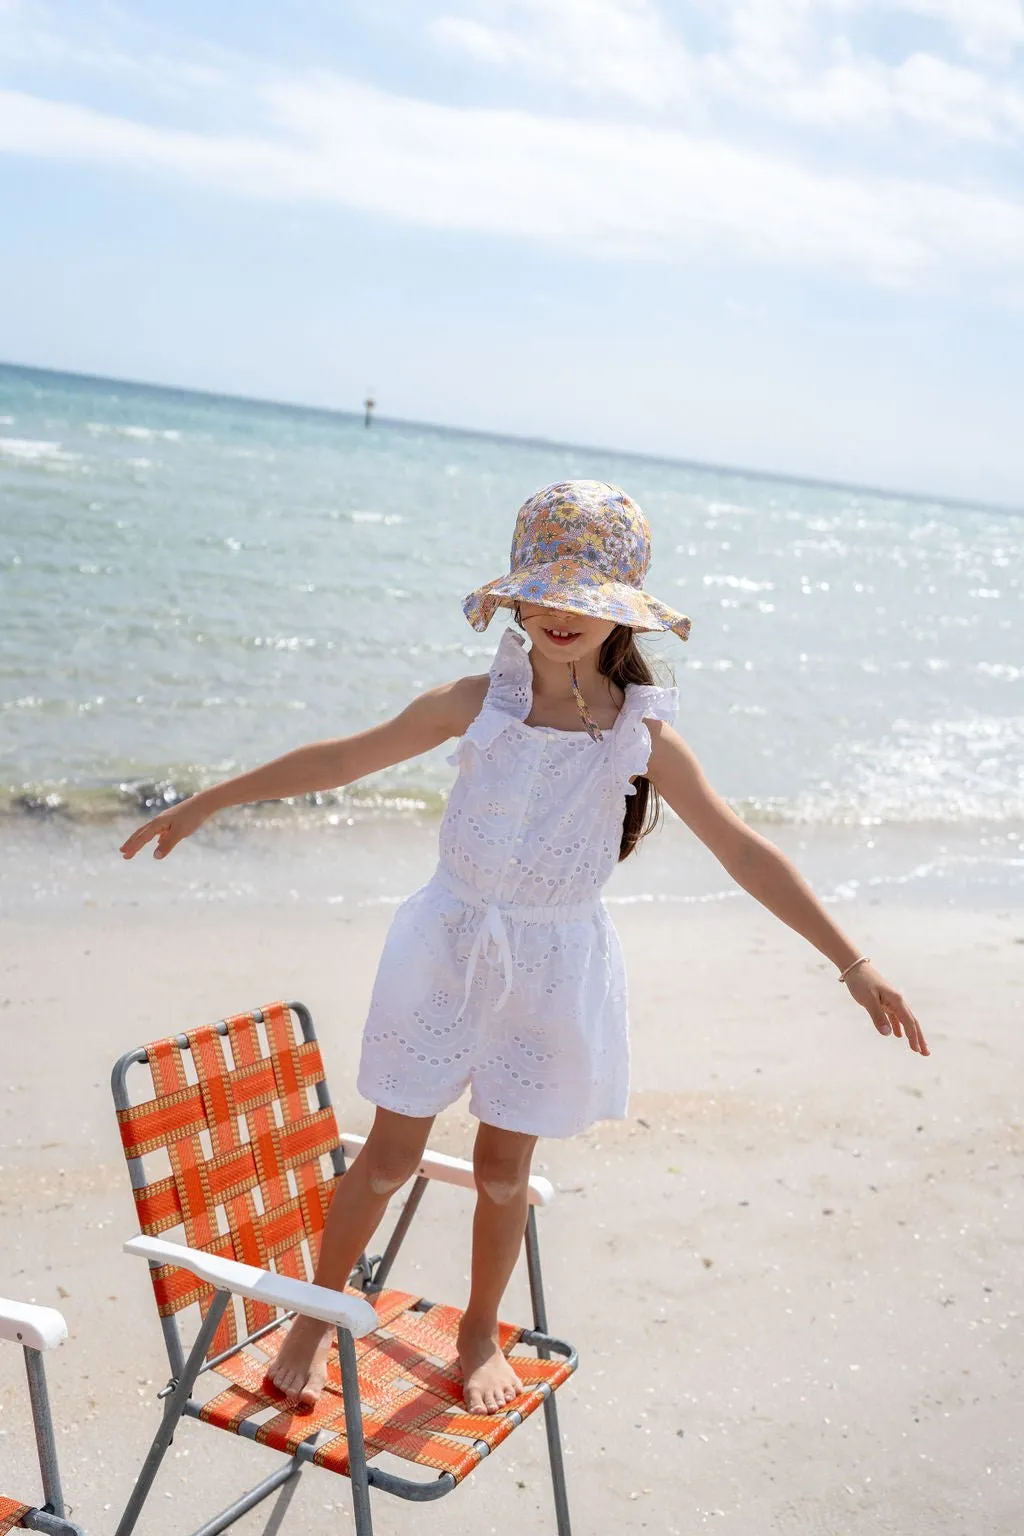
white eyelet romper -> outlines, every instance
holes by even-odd
[[[432,1116],[456,1101],[468,1085],[470,1113],[496,1127],[549,1138],[574,1135],[598,1119],[624,1117],[630,1083],[626,980],[619,940],[599,893],[618,862],[625,796],[635,792],[629,780],[646,769],[651,745],[645,719],[675,719],[677,690],[628,684],[618,718],[599,743],[584,732],[525,726],[532,703],[532,666],[519,635],[507,628],[496,651],[484,704],[449,760],[460,768],[440,829],[440,864],[428,883],[398,907],[384,945],[365,1027],[357,1085],[359,1093],[381,1107],[411,1116]]]

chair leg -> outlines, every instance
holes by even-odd
[[[558,1536],[571,1536],[571,1529],[562,1449],[555,1397],[552,1392],[544,1401],[545,1424],[551,1473]]]
[[[302,1465],[293,1459],[278,1468],[246,1494],[235,1500],[232,1504],[195,1531],[192,1536],[218,1536],[243,1515],[280,1488],[291,1486],[286,1496],[289,1500],[302,1470]],[[274,1511],[263,1535],[272,1530],[276,1531],[281,1522]]]
[[[544,1402],[545,1425],[549,1456],[558,1536],[571,1536],[571,1529],[560,1431],[554,1394],[550,1391]],[[547,1333],[547,1323],[535,1212],[531,1205],[528,1214],[525,1238],[528,1274],[535,1326],[539,1332]],[[550,1351],[538,1345],[538,1355],[545,1359],[550,1358]]]
[[[339,1325],[337,1332],[347,1440],[349,1453],[349,1468],[356,1536],[372,1536],[372,1518],[358,1379],[358,1366],[352,1333]]]
[[[52,1418],[41,1351],[25,1346],[24,1352],[32,1414],[44,1494],[48,1510],[61,1520],[66,1517],[60,1480]]]
[[[169,1397],[165,1400],[164,1415],[114,1536],[128,1536],[133,1529],[180,1420],[185,1406],[230,1298],[229,1291],[217,1291],[198,1333],[182,1374]]]

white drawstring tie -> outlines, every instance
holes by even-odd
[[[491,902],[486,907],[474,939],[467,962],[466,978],[463,1002],[456,1017],[456,1022],[460,1021],[469,1002],[475,973],[486,944],[493,941],[498,947],[504,980],[504,989],[493,1011],[498,1012],[503,1008],[511,992],[513,967],[514,963],[511,948],[499,907]]]
[[[461,1021],[470,999],[473,982],[481,959],[490,943],[496,944],[504,981],[504,988],[492,1011],[498,1012],[506,1005],[512,989],[515,964],[506,923],[541,923],[561,926],[568,923],[591,920],[603,909],[596,894],[580,902],[534,905],[511,902],[502,904],[488,899],[441,865],[432,879],[466,905],[479,911],[481,916],[467,960],[464,994],[455,1022]]]

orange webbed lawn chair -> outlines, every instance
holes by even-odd
[[[43,1358],[44,1352],[61,1344],[67,1337],[67,1326],[61,1313],[54,1309],[0,1298],[0,1340],[19,1344],[23,1351],[44,1502],[38,1506],[25,1504],[17,1498],[0,1493],[0,1536],[5,1536],[17,1526],[57,1536],[83,1536],[79,1528],[67,1519],[63,1496]]]
[[[576,1368],[576,1350],[547,1332],[535,1213],[554,1193],[545,1179],[532,1178],[525,1248],[534,1318],[532,1328],[501,1327],[501,1342],[525,1388],[504,1413],[477,1416],[464,1411],[455,1342],[461,1312],[385,1284],[430,1179],[473,1186],[471,1164],[427,1152],[382,1256],[361,1258],[344,1293],[317,1286],[310,1279],[332,1189],[363,1138],[338,1134],[310,1012],[303,1004],[279,1002],[131,1050],[114,1066],[112,1088],[141,1231],[124,1248],[148,1260],[170,1368],[170,1380],[160,1394],[165,1411],[115,1535],[132,1532],[177,1426],[185,1416],[278,1449],[284,1460],[263,1481],[202,1526],[205,1536],[214,1536],[311,1464],[350,1478],[356,1536],[372,1536],[371,1487],[418,1502],[446,1496],[539,1406],[545,1413],[558,1536],[571,1536],[554,1392]],[[325,1392],[311,1411],[297,1413],[261,1382],[294,1313],[317,1317],[336,1328]],[[373,1462],[384,1453],[435,1471],[435,1477],[406,1478]],[[179,1327],[179,1314],[194,1306],[199,1312],[194,1340],[187,1348]],[[221,1378],[221,1390],[204,1401],[193,1395],[199,1379],[212,1372]],[[184,1245],[165,1239],[173,1229],[183,1229]],[[138,1097],[139,1078],[148,1078],[148,1093]]]

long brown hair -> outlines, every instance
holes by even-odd
[[[597,663],[598,671],[624,691],[627,684],[652,685],[657,681],[649,662],[637,643],[635,631],[630,627],[619,624],[602,644]],[[641,839],[658,826],[662,811],[661,796],[646,775],[638,775],[633,781],[636,794],[626,796],[619,859],[620,863],[632,853]]]

